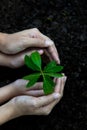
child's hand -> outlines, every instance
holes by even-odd
[[[58,103],[63,95],[64,86],[66,81],[66,77],[64,75],[64,77],[57,79],[56,83],[57,83],[55,88],[55,92],[49,95],[44,95],[41,87],[43,85],[39,84],[38,84],[31,89],[30,90],[26,90],[26,91],[22,89],[25,92],[23,93],[28,95],[27,96],[23,95],[25,96],[21,95],[23,96],[18,96],[12,99],[10,102],[14,106],[16,110],[20,117],[20,115],[48,115],[56,104]],[[38,93],[37,95],[35,91],[39,92]]]
[[[39,84],[35,85],[37,86],[31,87],[33,88],[29,90],[25,89],[25,87],[26,82],[24,83],[24,81],[20,83],[19,86],[23,84],[20,84],[22,83],[25,85],[23,86],[21,86],[22,87],[22,91],[20,90],[20,86],[19,88],[17,89],[14,88],[15,89],[11,90],[12,88],[10,85],[8,88],[3,90],[4,94],[3,92],[4,96],[2,97],[5,99],[6,99],[6,95],[5,94],[7,94],[9,90],[10,89],[11,94],[12,97],[12,92],[13,93],[22,94],[24,95],[14,97],[14,98],[9,101],[0,107],[0,125],[12,119],[25,115],[46,115],[50,114],[50,113],[55,106],[60,100],[63,95],[64,86],[66,81],[66,77],[64,75],[64,77],[57,79],[56,78],[56,83],[55,92],[49,95],[45,95],[44,96],[43,91],[41,87],[43,85]],[[13,84],[18,85],[18,82],[20,81],[18,81],[17,82]],[[0,93],[2,93],[2,91],[0,91]],[[2,98],[0,98],[0,99],[1,100]],[[9,88],[9,87],[11,87],[11,88]],[[9,96],[9,94],[7,95]],[[1,94],[0,95],[1,97]]]

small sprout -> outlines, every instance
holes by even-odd
[[[36,72],[34,73],[23,77],[23,79],[28,80],[29,80],[28,85],[27,83],[26,87],[31,87],[37,82],[40,77],[44,78],[43,79],[43,89],[45,94],[49,94],[53,92],[54,90],[55,84],[51,77],[55,77],[59,78],[63,76],[63,74],[58,72],[61,72],[63,70],[63,66],[57,65],[58,64],[54,61],[49,62],[42,70],[42,60],[40,54],[36,51],[34,52],[29,56],[26,55],[24,59],[25,63],[26,66]]]

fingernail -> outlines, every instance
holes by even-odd
[[[67,77],[65,76],[64,75],[63,80],[66,81]]]
[[[43,54],[43,50],[39,50],[37,51],[41,54]]]
[[[62,73],[63,76],[66,76],[64,75],[66,74]]]
[[[50,46],[54,44],[52,40],[46,40],[45,43],[48,47],[50,44]]]
[[[61,95],[59,93],[55,93],[53,94],[54,98],[54,99],[58,99]]]
[[[58,64],[60,64],[60,60],[58,58],[57,63]]]

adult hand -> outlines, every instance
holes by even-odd
[[[26,88],[26,84],[29,82],[27,80],[19,79],[1,88],[0,89],[0,104],[2,104],[2,103],[11,99],[14,97],[21,95],[28,95],[37,97],[40,96],[44,95],[44,93],[42,87],[42,82],[37,82],[36,84],[29,88]]]
[[[16,112],[16,116],[18,114],[19,116],[26,115],[48,115],[54,107],[60,100],[63,95],[64,86],[66,81],[66,77],[65,76],[61,78],[58,78],[56,82],[57,82],[55,89],[55,92],[49,95],[43,95],[43,93],[41,90],[41,95],[37,97],[31,93],[31,94],[27,92],[26,94],[29,96],[18,96],[12,99],[9,103],[13,104],[10,106],[13,106],[17,113]],[[36,91],[38,87],[38,86],[36,86]],[[40,86],[39,87],[39,89],[41,89]]]
[[[22,91],[20,91],[20,87],[18,88],[19,90],[19,94],[24,93],[25,95],[15,97],[0,107],[0,125],[1,125],[6,122],[12,119],[16,118],[20,116],[27,115],[46,115],[50,114],[50,113],[54,107],[60,100],[63,95],[64,86],[66,81],[66,77],[64,75],[64,77],[56,79],[55,82],[57,83],[55,88],[55,92],[49,95],[44,95],[43,92],[41,85],[42,84],[38,84],[35,86],[30,90],[26,91],[24,88],[25,84],[23,87],[22,85]],[[15,85],[18,84],[18,80]],[[23,83],[26,84],[26,83],[27,82]]]
[[[23,53],[27,53],[24,51],[27,49],[33,48],[38,49],[43,49],[41,48],[45,49],[45,52],[49,58],[49,59],[54,60],[58,63],[60,63],[60,62],[57,50],[53,41],[49,38],[41,33],[38,29],[34,28],[35,29],[30,29],[15,33],[11,34],[5,34],[3,37],[3,39],[0,45],[0,51],[4,53],[4,56],[4,57],[8,55],[5,55],[6,54],[16,55],[17,57],[17,53],[21,53],[23,50]],[[22,62],[23,64],[23,60],[22,58]],[[15,57],[14,55],[13,58]]]
[[[26,50],[20,53],[13,55],[8,55],[0,52],[0,65],[12,68],[16,68],[20,67],[24,65],[24,59],[25,55],[28,55],[29,56],[32,52],[37,51],[38,51],[41,56],[44,52],[42,49],[35,49],[37,50],[33,49],[34,50],[29,49],[27,50]]]
[[[38,82],[31,87],[27,88],[26,87],[26,86],[28,82],[27,80],[19,79],[1,88],[0,89],[0,104],[8,100],[9,100],[14,97],[22,95],[27,95],[37,97],[45,95],[44,94],[43,87],[42,88],[43,83],[42,82]],[[60,84],[60,79],[57,80],[57,82],[54,78],[54,82],[55,82],[57,87],[55,87],[55,90],[57,92],[60,90],[56,90],[58,88],[58,84]]]

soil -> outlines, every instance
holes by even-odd
[[[2,0],[0,3],[0,32],[11,33],[19,31],[26,29],[35,28],[33,27],[38,28],[41,32],[48,36],[54,41],[59,53],[61,61],[61,64],[64,65],[64,71],[68,78],[65,87],[64,95],[62,99],[53,109],[50,115],[46,116],[24,116],[10,121],[6,123],[0,127],[0,130],[10,129],[15,130],[15,129],[28,130],[34,130],[35,128],[38,130],[86,130],[87,128],[87,84],[86,80],[87,76],[87,45],[86,41],[87,22],[87,7],[86,0],[40,0],[16,0],[18,1],[12,0]],[[1,87],[19,78],[27,72],[25,67],[20,68],[15,70],[3,67],[0,67],[0,85]]]

